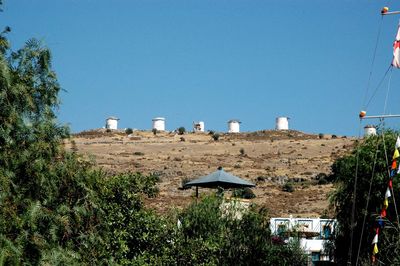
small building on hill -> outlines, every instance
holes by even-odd
[[[105,127],[106,129],[117,130],[118,128],[118,120],[120,120],[119,118],[112,116],[111,116],[106,119],[106,123]]]
[[[374,136],[377,135],[376,127],[373,125],[366,125],[364,128],[364,137]]]
[[[152,127],[153,131],[154,129],[158,131],[165,131],[165,118],[163,117],[156,117],[152,119]]]
[[[276,120],[276,130],[289,130],[289,117],[277,117]]]
[[[193,122],[193,132],[204,132],[205,130],[204,122],[203,121],[199,121],[197,122]]]
[[[236,119],[232,119],[227,122],[228,124],[228,133],[239,133],[240,131],[240,123],[241,123],[240,121]]]

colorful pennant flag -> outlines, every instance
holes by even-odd
[[[395,146],[396,149],[400,148],[400,137],[398,136],[396,141]]]
[[[377,243],[374,244],[373,253],[374,255],[378,253],[379,252],[378,248]]]
[[[372,244],[377,244],[378,242],[378,235],[377,233],[373,239]]]
[[[390,197],[391,197],[391,193],[389,187],[388,187],[386,191],[385,196],[386,199]]]
[[[400,25],[399,25],[397,33],[396,38],[393,45],[393,55],[392,66],[398,68],[400,68]]]
[[[385,209],[389,208],[388,207],[388,199],[386,198],[385,197],[384,202],[383,204]]]
[[[396,174],[400,174],[400,163],[398,166],[397,161],[400,157],[400,153],[398,149],[400,148],[400,136],[398,136],[395,145],[395,149],[391,166],[391,170],[389,174],[388,186],[385,192],[384,200],[379,218],[378,217],[376,228],[375,226],[376,233],[372,241],[373,249],[371,258],[372,262],[376,262],[376,257],[375,255],[379,252],[378,247],[378,242],[379,230],[384,227],[385,224],[383,220],[387,215],[387,211],[389,204],[388,198],[392,197],[393,179]],[[400,69],[400,23],[399,25],[398,32],[396,38],[394,56],[392,65]]]
[[[390,169],[396,169],[397,168],[397,164],[396,160],[393,160],[392,164],[392,168]]]
[[[400,154],[397,148],[396,148],[394,152],[393,159],[394,160],[400,157]]]

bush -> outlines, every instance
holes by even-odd
[[[179,135],[181,135],[185,134],[186,130],[184,127],[179,127],[178,130],[177,129]]]
[[[220,137],[221,136],[217,133],[214,133],[212,134],[212,138],[214,141],[218,141]]]
[[[256,196],[253,191],[249,188],[244,188],[242,189],[235,189],[233,192],[232,196],[234,197],[246,199],[252,199],[256,197]]]
[[[183,189],[187,189],[190,188],[186,186],[187,183],[191,181],[192,181],[192,179],[187,177],[185,177],[181,179],[181,188]]]
[[[240,155],[243,155],[241,156],[245,155],[245,151],[244,148],[240,148]]]
[[[326,178],[322,178],[318,180],[318,184],[320,185],[324,185],[329,183],[329,182]]]
[[[158,131],[156,128],[153,128],[152,131],[153,135],[157,135]]]
[[[126,130],[125,128],[125,133],[128,135],[133,133],[133,129],[131,128],[127,128]]]
[[[294,192],[294,188],[292,183],[290,182],[286,182],[282,187],[282,191],[287,192]]]
[[[297,243],[282,244],[273,244],[269,226],[269,219],[265,210],[258,210],[252,207],[246,209],[238,208],[234,201],[224,203],[222,197],[206,197],[199,202],[193,203],[179,214],[179,218],[181,225],[174,240],[174,254],[178,265],[291,265],[295,266],[300,265],[305,265],[306,257]],[[241,218],[236,214],[241,212]],[[221,208],[221,204],[227,207]]]

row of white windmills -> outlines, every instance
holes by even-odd
[[[152,129],[159,131],[165,131],[166,118],[162,117],[156,117],[152,119]],[[275,130],[289,130],[289,117],[276,117],[276,125]],[[233,119],[228,121],[228,133],[240,133],[240,126],[241,122],[237,119]],[[105,129],[118,130],[118,124],[119,118],[111,116],[106,119],[106,124]],[[193,132],[205,132],[205,125],[204,121],[193,122]]]

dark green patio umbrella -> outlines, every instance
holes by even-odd
[[[198,196],[198,187],[211,188],[221,188],[225,189],[230,188],[236,188],[255,187],[255,184],[226,172],[219,166],[218,170],[210,174],[189,182],[185,184],[185,188],[196,186],[196,196]]]

